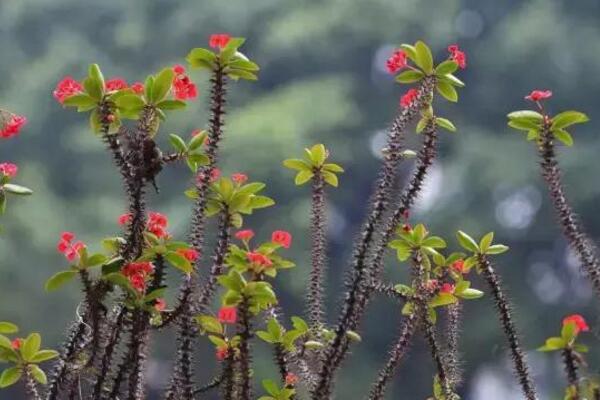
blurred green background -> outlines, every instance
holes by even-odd
[[[492,229],[513,250],[497,260],[513,303],[542,399],[562,399],[563,375],[558,357],[534,352],[547,336],[558,333],[562,316],[578,311],[586,316],[594,329],[583,341],[597,348],[589,357],[592,370],[600,368],[597,309],[592,303],[590,286],[581,278],[576,260],[563,241],[538,172],[535,148],[519,134],[505,127],[506,113],[527,106],[522,97],[534,88],[554,90],[554,98],[547,103],[553,112],[573,108],[586,112],[593,121],[574,130],[575,147],[560,152],[569,197],[594,239],[600,235],[597,120],[600,80],[600,3],[595,0],[562,1],[432,0],[309,1],[237,0],[174,1],[170,0],[3,0],[0,4],[0,104],[30,118],[22,136],[1,143],[0,160],[19,163],[19,181],[35,189],[35,196],[9,205],[0,242],[0,319],[15,321],[24,331],[41,330],[50,345],[58,345],[80,299],[75,285],[57,293],[44,294],[43,282],[66,264],[54,247],[61,230],[72,230],[95,248],[100,238],[118,232],[116,218],[125,207],[119,178],[101,142],[89,132],[85,116],[61,108],[50,95],[57,81],[66,75],[82,78],[89,63],[99,62],[106,76],[121,76],[132,82],[173,63],[181,63],[191,47],[206,46],[209,33],[226,32],[249,38],[243,50],[262,66],[259,83],[232,83],[221,166],[225,172],[246,171],[252,179],[268,181],[268,193],[279,203],[246,221],[265,238],[276,227],[292,231],[295,240],[291,256],[299,266],[277,282],[288,314],[301,313],[308,265],[308,189],[294,187],[292,173],[281,168],[282,159],[301,154],[303,147],[320,141],[332,149],[332,158],[346,167],[339,189],[330,192],[329,236],[330,240],[329,300],[330,318],[333,322],[352,242],[364,216],[365,204],[379,164],[377,153],[403,90],[382,68],[395,44],[423,39],[431,45],[439,59],[447,57],[446,45],[457,42],[468,53],[468,69],[459,75],[467,84],[457,105],[439,102],[439,115],[451,118],[459,128],[459,134],[442,134],[440,154],[412,220],[422,222],[454,243],[453,234],[459,228],[478,236]],[[495,400],[520,398],[510,371],[502,337],[488,298],[467,303],[462,341],[465,361],[465,382],[461,393],[466,400]],[[356,346],[338,381],[339,399],[361,399],[367,392],[400,321],[398,307],[383,298],[370,306],[361,345]],[[151,195],[151,208],[169,214],[173,232],[184,239],[191,205],[183,195],[191,176],[183,165],[167,169],[159,179],[161,195]],[[388,399],[423,399],[430,395],[433,369],[427,350],[420,339],[413,346],[390,391]],[[193,71],[192,76],[201,86],[201,97],[166,123],[160,139],[166,147],[166,133],[187,134],[206,125],[207,74]],[[173,349],[173,334],[167,333],[156,339],[157,347],[149,369],[153,400],[167,376]],[[214,370],[213,352],[202,338],[197,359],[198,375],[207,380]],[[257,345],[256,380],[274,376],[266,346]],[[400,283],[407,268],[390,258],[387,268],[390,279]],[[21,399],[16,391],[0,393],[0,398]],[[406,164],[402,176],[409,176],[412,167]],[[409,142],[414,149],[420,142],[413,136]]]

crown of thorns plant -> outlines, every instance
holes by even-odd
[[[456,44],[448,47],[448,56],[437,65],[428,46],[422,42],[401,45],[386,62],[386,68],[398,83],[412,85],[400,99],[397,113],[390,124],[366,217],[352,250],[338,315],[328,316],[324,307],[327,264],[327,193],[338,186],[343,169],[323,144],[309,146],[301,157],[284,160],[282,165],[295,172],[295,185],[309,184],[311,199],[310,221],[311,259],[304,316],[290,316],[279,306],[276,291],[278,276],[296,265],[285,256],[293,241],[291,233],[279,229],[266,238],[255,237],[253,230],[245,226],[244,216],[274,205],[264,183],[250,181],[245,172],[222,176],[217,166],[224,137],[227,91],[234,81],[256,81],[260,67],[240,51],[245,39],[218,33],[210,37],[209,48],[194,48],[187,54],[187,64],[210,79],[210,115],[205,130],[195,130],[188,139],[171,133],[169,150],[161,149],[155,139],[161,132],[161,123],[198,96],[198,89],[183,65],[174,65],[131,85],[121,78],[105,79],[98,65],[92,64],[83,81],[65,76],[52,93],[61,106],[89,114],[90,129],[104,144],[124,184],[127,207],[123,215],[114,217],[117,233],[92,246],[77,240],[76,233],[62,232],[56,249],[65,256],[65,265],[45,282],[49,292],[78,280],[83,296],[60,352],[42,348],[39,333],[17,338],[18,326],[0,321],[0,360],[9,364],[0,377],[0,388],[21,383],[30,399],[116,399],[141,400],[146,398],[146,370],[154,335],[169,328],[176,331],[177,349],[164,399],[197,399],[214,390],[224,400],[283,400],[309,398],[315,400],[334,399],[336,375],[360,337],[363,319],[372,297],[383,295],[397,304],[400,322],[385,362],[364,398],[381,400],[416,335],[422,335],[430,350],[433,363],[431,400],[458,400],[461,389],[460,334],[464,303],[485,296],[476,286],[485,286],[494,306],[512,358],[512,366],[524,399],[538,399],[509,301],[502,286],[495,257],[509,248],[495,242],[492,231],[478,240],[459,230],[454,253],[447,250],[447,239],[431,234],[423,223],[410,221],[410,212],[421,191],[430,168],[437,155],[439,128],[455,133],[455,124],[435,112],[434,103],[438,98],[457,103],[458,90],[466,85],[455,75],[467,66],[467,56]],[[571,126],[589,120],[583,112],[567,111],[551,116],[543,105],[553,94],[547,90],[535,90],[526,97],[536,108],[509,113],[508,126],[524,132],[537,149],[542,174],[565,236],[597,294],[600,298],[600,265],[597,252],[566,199],[555,149],[557,144],[572,146]],[[584,356],[588,350],[579,337],[590,329],[583,315],[565,316],[559,336],[549,337],[538,350],[562,352],[566,374],[565,400],[600,400],[600,385],[589,372]],[[192,201],[188,240],[178,240],[170,234],[168,217],[147,207],[146,191],[157,190],[157,178],[162,170],[180,161],[189,167],[191,186],[184,195]],[[16,197],[33,194],[29,188],[13,183],[19,169],[13,163],[0,163],[0,214]],[[254,375],[252,342],[260,340],[270,344],[279,376],[261,377]],[[398,262],[412,273],[409,282],[388,282],[383,275],[385,254],[395,250]],[[0,138],[18,136],[27,119],[2,109]],[[214,344],[215,360],[193,361],[195,345],[203,339]],[[400,164],[415,157],[412,175],[400,190],[394,189]],[[205,247],[206,229],[209,218],[217,219],[217,242],[212,250]],[[423,140],[417,153],[403,146],[413,124]],[[218,371],[210,382],[199,382],[195,368],[214,369]],[[166,277],[173,274],[182,277],[178,287],[167,287]],[[164,299],[167,291],[177,291],[177,302],[168,305]],[[48,378],[40,364],[53,361]]]

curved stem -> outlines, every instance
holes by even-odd
[[[590,280],[597,296],[600,298],[600,262],[597,255],[597,250],[588,237],[581,226],[567,199],[561,180],[561,175],[556,156],[553,142],[553,138],[548,126],[546,126],[541,133],[540,143],[538,151],[541,159],[541,166],[542,174],[547,184],[552,201],[565,237],[571,247],[576,253],[581,263],[583,270]]]
[[[492,265],[485,255],[479,255],[478,260],[478,265],[492,293],[502,327],[509,345],[514,367],[514,371],[519,381],[523,393],[527,400],[537,400],[537,395],[529,371],[524,352],[522,351],[519,340],[519,336],[513,320],[511,306],[502,289],[501,282]]]

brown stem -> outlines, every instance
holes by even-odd
[[[320,170],[316,170],[312,180],[311,233],[312,238],[311,257],[312,268],[310,272],[309,284],[306,305],[310,323],[315,329],[323,325],[325,313],[324,308],[324,281],[326,270],[326,216],[324,188],[324,182],[322,174]]]
[[[567,376],[569,386],[574,388],[575,392],[573,396],[569,400],[580,400],[580,393],[579,382],[578,369],[573,352],[572,348],[566,348],[562,350],[562,355],[565,369]]]

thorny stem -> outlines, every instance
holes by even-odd
[[[492,292],[499,317],[506,337],[508,342],[514,366],[514,371],[518,379],[524,394],[527,400],[537,400],[537,395],[529,371],[524,352],[522,350],[519,341],[519,336],[512,317],[511,305],[502,290],[500,278],[496,273],[492,264],[485,255],[478,255],[478,264],[489,287]]]
[[[234,365],[233,352],[229,351],[227,358],[223,362],[223,371],[221,389],[223,400],[233,400],[234,388]]]
[[[310,323],[315,328],[323,325],[325,313],[324,310],[324,279],[326,271],[326,211],[324,189],[324,182],[322,174],[320,170],[315,170],[312,182],[311,232],[312,239],[311,258],[312,268],[310,272],[309,284],[306,305]]]
[[[334,373],[339,366],[348,348],[348,342],[346,338],[346,331],[355,329],[358,322],[355,314],[364,298],[365,286],[364,284],[369,275],[367,260],[368,253],[382,218],[389,205],[389,200],[391,193],[391,188],[397,173],[397,168],[402,158],[401,153],[401,145],[406,127],[414,118],[422,107],[430,101],[432,91],[435,84],[435,78],[430,77],[425,79],[418,91],[417,99],[410,107],[404,108],[394,121],[388,133],[387,147],[373,196],[368,216],[359,239],[354,248],[352,265],[340,319],[336,328],[333,342],[324,353],[324,361],[320,371],[318,384],[312,395],[313,399],[324,400],[331,396],[331,385]]]
[[[445,363],[448,367],[448,381],[453,390],[460,385],[462,378],[459,344],[460,333],[460,329],[462,322],[462,311],[463,307],[460,301],[450,305],[446,309],[446,317],[444,334],[445,340],[445,350],[444,354],[445,358]]]
[[[115,310],[116,318],[113,324],[111,324],[111,334],[107,343],[104,349],[104,353],[100,364],[100,368],[96,376],[96,381],[94,385],[93,399],[100,399],[100,397],[104,388],[103,386],[107,376],[109,374],[114,352],[123,331],[123,326],[126,313],[126,309],[123,307],[118,307],[118,310]]]
[[[567,376],[569,386],[575,388],[574,398],[573,396],[570,400],[580,400],[580,393],[579,384],[578,369],[575,358],[573,352],[572,348],[566,347],[568,348],[563,349],[562,354],[565,369]]]
[[[194,390],[193,395],[201,394],[209,391],[218,387],[222,383],[223,379],[223,375],[219,375],[219,376],[214,377],[210,382],[203,386]]]
[[[37,389],[37,386],[32,374],[28,365],[23,367],[25,380],[25,386],[26,392],[30,399],[31,400],[41,400],[40,394]]]
[[[591,281],[593,287],[598,297],[600,297],[600,262],[597,255],[597,250],[579,223],[578,219],[568,201],[561,180],[561,174],[555,152],[552,133],[550,131],[548,126],[545,126],[541,133],[538,151],[541,161],[541,168],[542,174],[545,180],[565,237],[572,248],[576,253],[581,263],[582,268]]]
[[[251,400],[252,396],[251,377],[250,377],[252,357],[250,347],[250,340],[252,336],[251,317],[249,306],[248,298],[244,296],[238,307],[239,313],[238,333],[240,338],[238,361],[239,367],[239,387],[237,391],[239,395],[239,400]]]

